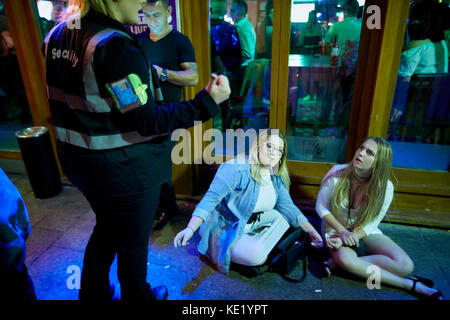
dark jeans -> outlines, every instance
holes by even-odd
[[[354,84],[356,76],[356,72],[346,76],[342,78],[341,83],[342,92],[343,104],[344,104],[349,101],[352,101],[353,95]]]
[[[118,277],[121,287],[121,300],[149,300],[153,299],[150,285],[146,282],[147,266],[148,243],[153,224],[155,211],[160,193],[160,188],[158,187],[150,191],[134,196],[114,198],[110,197],[99,197],[88,194],[84,194],[96,215],[96,224],[85,251],[81,281],[80,300],[111,300],[109,275],[110,267],[117,253]]]
[[[0,302],[11,301],[31,301],[36,300],[35,288],[31,279],[28,273],[25,265],[24,264],[21,271],[0,270]]]

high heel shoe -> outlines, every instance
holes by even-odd
[[[413,285],[410,291],[412,294],[422,300],[444,300],[444,298],[442,292],[439,290],[430,295],[425,295],[416,291],[416,286],[417,282],[424,284],[424,283],[417,278],[418,279],[416,279],[408,278],[413,281]]]
[[[434,287],[434,282],[430,279],[425,278],[417,275],[413,275],[407,278],[411,280],[417,279],[416,280],[422,283],[428,287]]]
[[[327,262],[323,262],[319,264],[320,268],[320,271],[322,278],[329,278],[332,274],[332,268]]]

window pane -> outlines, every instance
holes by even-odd
[[[19,150],[15,132],[33,124],[25,91],[13,41],[4,8],[2,2],[0,1],[0,70],[0,149],[5,150]]]
[[[329,162],[343,162],[344,160],[351,104],[361,29],[361,20],[364,1],[348,1],[345,5],[341,5],[336,1],[307,1],[293,0],[291,10],[291,26],[287,112],[287,118],[288,160],[295,160]]]
[[[448,49],[450,29],[449,22],[449,5],[444,3],[432,2],[421,3],[416,1],[412,1],[398,73],[387,138],[391,144],[394,156],[393,165],[397,167],[448,171],[450,167],[450,79],[448,71],[449,53]]]
[[[241,128],[245,130],[249,129],[268,128],[268,122],[270,99],[271,58],[273,1],[269,0],[240,1],[224,0],[210,0],[210,7],[211,12],[210,21],[210,33],[212,72],[223,73],[228,76],[232,90],[230,99],[222,104],[222,114],[213,120],[213,127],[224,132],[228,129],[234,129]],[[245,5],[248,9],[245,15]]]

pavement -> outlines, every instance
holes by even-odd
[[[200,237],[196,233],[186,248],[174,248],[172,243],[174,237],[188,222],[196,203],[187,201],[178,201],[181,213],[160,231],[153,232],[149,241],[148,267],[147,280],[152,286],[167,285],[169,292],[169,300],[375,300],[417,300],[414,296],[399,290],[383,286],[379,289],[368,289],[366,282],[338,270],[329,278],[318,277],[317,266],[312,255],[308,266],[308,272],[305,280],[300,283],[290,283],[276,273],[267,272],[253,278],[248,278],[233,270],[227,277],[216,270],[210,262],[199,254],[196,248]],[[84,251],[95,222],[95,216],[87,202],[75,187],[65,183],[62,193],[48,199],[36,199],[26,174],[7,173],[12,182],[16,185],[23,197],[28,209],[32,231],[27,241],[26,264],[35,286],[37,298],[41,300],[78,300],[79,284]],[[433,279],[436,288],[440,289],[446,298],[450,297],[450,230],[395,224],[384,221],[379,228],[408,253],[415,265],[414,274]],[[115,287],[115,298],[120,298],[120,285],[117,278],[117,261],[113,262],[110,273],[111,282]],[[318,229],[319,221],[318,216],[307,217]]]

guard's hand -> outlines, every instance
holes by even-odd
[[[224,75],[220,75],[212,74],[211,75],[210,79],[205,89],[216,103],[217,104],[219,104],[223,102],[229,98],[231,91],[228,78]]]
[[[174,247],[176,248],[181,246],[184,247],[188,244],[188,240],[193,236],[193,230],[190,228],[188,227],[178,233],[175,237],[173,241]]]

